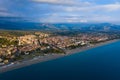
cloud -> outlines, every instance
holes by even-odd
[[[115,3],[113,4],[99,5],[94,5],[83,7],[78,7],[76,6],[72,7],[68,6],[60,9],[62,9],[62,10],[70,12],[79,11],[91,12],[92,11],[106,11],[104,12],[108,11],[107,12],[115,11],[119,11],[120,9],[120,3]]]
[[[4,12],[0,12],[0,16],[5,17],[9,17],[14,16],[12,14]]]
[[[45,17],[39,19],[38,21],[45,23],[45,22],[50,23],[59,23],[70,22],[68,23],[73,22],[71,23],[76,22],[74,23],[79,22],[80,22],[84,23],[88,21],[84,19],[83,16],[77,15],[76,14],[70,15],[72,14],[65,15],[63,16],[62,14],[52,13],[54,14],[49,14]]]
[[[90,22],[95,21],[99,22],[110,21],[120,21],[119,12],[120,14],[120,3],[112,0],[109,1],[111,2],[105,2],[102,0],[12,0],[14,1],[6,0],[0,0],[0,16],[9,17],[15,17],[13,16],[23,17],[32,21],[45,22],[53,22],[51,23],[58,22]],[[99,3],[100,2],[102,3]]]
[[[28,5],[30,4],[27,2],[29,0],[12,0],[14,1],[6,0],[0,0],[0,17],[21,17],[26,14],[28,11],[27,12],[28,7],[30,7],[32,7]],[[27,5],[25,4],[28,3]],[[29,14],[27,14],[27,15],[28,15]]]
[[[8,12],[7,8],[1,6],[0,11],[0,16],[4,16],[5,17],[10,16],[14,16]]]
[[[109,11],[115,11],[120,10],[120,3],[114,3],[116,4],[111,4],[100,6],[99,7],[99,8]]]
[[[56,4],[73,4],[75,3],[71,0],[70,1],[68,0],[64,1],[66,0],[32,0],[35,2],[43,3]]]
[[[64,22],[73,23],[79,23],[94,22],[118,22],[120,19],[116,18],[118,17],[108,15],[100,14],[88,14],[90,13],[86,14],[81,14],[77,13],[79,14],[75,13],[68,13],[63,15],[62,13],[54,13],[52,14],[47,14],[46,16],[42,17],[38,20],[37,19],[38,22],[49,23],[66,23]]]
[[[6,8],[0,7],[0,12],[6,12],[7,11]]]
[[[74,0],[31,0],[34,2],[47,4],[51,4],[54,5],[52,4],[57,5],[63,5],[76,6],[87,6],[91,4],[92,3],[86,2],[82,2]]]
[[[8,12],[10,11],[6,8],[1,6],[0,11],[0,16],[3,17],[16,17],[18,15],[10,12]]]

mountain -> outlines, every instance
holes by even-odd
[[[120,31],[120,25],[110,24],[112,23],[58,23],[54,24],[40,23],[31,22],[23,20],[24,21],[20,20],[16,19],[18,18],[0,18],[0,29],[13,30],[55,30],[53,31],[58,30],[87,30],[102,31]]]
[[[89,30],[102,31],[120,31],[120,25],[117,25],[109,23],[79,23],[73,24],[75,23],[71,24],[73,23],[69,24],[55,24],[53,25],[61,29],[77,30]]]

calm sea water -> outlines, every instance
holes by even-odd
[[[0,74],[0,80],[120,80],[120,41],[113,43],[99,47],[89,50],[79,53],[65,57],[58,59],[45,62],[36,64],[26,67],[18,69],[4,73]]]

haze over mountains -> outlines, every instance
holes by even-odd
[[[46,23],[41,23],[31,22],[23,20],[24,21],[20,20],[20,21],[15,18],[14,19],[9,17],[10,18],[5,17],[7,18],[2,18],[1,16],[0,21],[0,29],[11,30],[89,30],[104,31],[120,31],[120,25],[117,25],[109,23],[52,23],[54,24],[50,23],[52,24],[48,23],[50,24]]]

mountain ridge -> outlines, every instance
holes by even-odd
[[[0,19],[0,29],[11,30],[89,30],[104,31],[112,31],[110,30],[115,31],[120,31],[120,25],[113,24],[109,23],[38,23],[34,22],[20,21],[14,21],[4,20]]]

